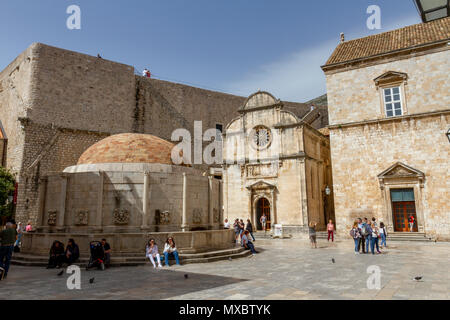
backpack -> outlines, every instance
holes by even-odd
[[[361,230],[361,232],[363,236],[366,236],[370,233],[367,231],[367,227],[364,225]]]
[[[353,238],[355,238],[355,231],[356,230],[352,229],[350,231],[350,236]]]

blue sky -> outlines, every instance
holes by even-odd
[[[92,55],[101,54],[103,58],[135,66],[139,70],[148,67],[157,78],[245,96],[259,89],[269,91],[282,100],[306,101],[326,92],[325,78],[320,67],[328,58],[338,43],[340,32],[344,32],[347,40],[382,32],[421,22],[412,0],[323,0],[319,1],[291,0],[133,0],[126,1],[110,0],[0,0],[0,69],[4,68],[33,42],[39,42]],[[66,8],[73,3],[81,8],[81,30],[69,30],[66,26]],[[368,5],[377,5],[381,7],[382,30],[369,30],[366,26],[366,21],[369,16],[366,12]]]

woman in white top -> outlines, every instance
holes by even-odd
[[[168,263],[169,257],[169,256],[173,256],[175,259],[177,265],[180,265],[179,261],[179,257],[177,249],[173,237],[169,237],[166,242],[164,248],[165,265],[168,266],[169,266],[169,261]]]
[[[158,263],[158,267],[160,268],[162,267],[161,263],[161,259],[158,251],[158,247],[155,243],[155,241],[154,239],[150,239],[146,247],[146,257],[150,259],[151,263],[152,263],[154,268],[156,268],[155,257]]]

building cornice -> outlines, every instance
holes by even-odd
[[[341,129],[342,128],[359,126],[371,124],[386,123],[405,120],[420,118],[428,117],[432,117],[450,114],[450,108],[445,110],[437,111],[432,112],[420,113],[395,117],[379,119],[362,121],[358,122],[354,122],[338,124],[328,126],[329,130]]]

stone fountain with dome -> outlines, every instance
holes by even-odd
[[[234,250],[234,235],[232,231],[223,229],[222,220],[222,182],[210,176],[203,176],[202,171],[186,166],[173,165],[170,157],[174,144],[151,135],[137,134],[119,134],[107,138],[93,145],[82,154],[77,165],[66,168],[63,172],[45,177],[39,183],[40,219],[37,232],[26,234],[22,244],[22,255],[28,254],[46,256],[54,239],[65,242],[72,237],[79,245],[82,255],[87,256],[90,241],[106,238],[113,248],[113,258],[123,261],[133,257],[143,257],[145,245],[149,238],[155,238],[160,249],[168,235],[173,236],[180,251],[186,255],[221,250]]]

